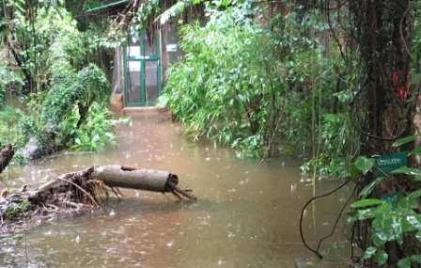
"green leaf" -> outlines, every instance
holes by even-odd
[[[416,147],[413,151],[408,154],[411,155],[416,155],[414,156],[418,155],[421,155],[421,147]]]
[[[407,195],[405,199],[407,204],[406,204],[408,208],[414,209],[418,208],[418,202],[421,196],[421,190],[417,190],[417,191],[412,192],[408,195]]]
[[[357,219],[360,221],[373,218],[375,217],[375,210],[370,208],[366,209],[359,209],[357,213]]]
[[[372,236],[372,241],[375,246],[378,247],[384,247],[384,246],[387,241],[387,237],[383,234],[378,233],[374,233],[373,238]]]
[[[373,257],[377,251],[377,248],[373,247],[368,247],[364,253],[363,259],[369,259]]]
[[[357,201],[352,204],[351,205],[352,208],[357,209],[364,208],[368,207],[382,205],[384,202],[382,200],[371,198],[367,199],[364,199]]]
[[[419,181],[421,181],[421,169],[407,167],[405,166],[406,167],[401,167],[395,170],[391,171],[391,174],[402,174],[407,175],[414,176],[414,180]]]
[[[407,196],[409,199],[413,199],[416,200],[420,198],[421,196],[421,190],[417,190],[417,191],[412,192]]]
[[[399,147],[403,145],[407,144],[416,140],[416,136],[415,135],[411,135],[411,136],[404,137],[397,140],[391,145],[394,147]]]
[[[364,156],[359,156],[354,163],[355,167],[364,174],[365,174],[372,169],[375,163],[375,160],[371,158],[368,158]]]
[[[222,8],[223,7],[227,7],[231,4],[231,0],[222,0],[221,3]]]
[[[412,261],[416,263],[421,264],[421,255],[413,255],[410,257]]]
[[[407,215],[406,217],[406,221],[416,230],[421,230],[421,215]]]
[[[415,234],[416,239],[420,242],[421,242],[421,230],[419,231]]]
[[[398,268],[411,268],[411,261],[409,257],[406,257],[406,258],[399,260],[398,265],[397,263]]]
[[[382,265],[383,265],[387,262],[388,258],[388,254],[387,253],[383,251],[379,251],[376,255],[375,259],[377,263],[377,264]]]
[[[385,178],[386,177],[378,177],[367,185],[360,191],[359,196],[360,198],[364,198],[368,196],[368,195],[372,193],[372,192],[378,184],[382,182]]]

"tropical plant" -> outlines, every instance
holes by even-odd
[[[208,7],[210,19],[205,26],[197,24],[182,27],[180,31],[182,37],[181,46],[185,54],[185,59],[171,68],[166,88],[165,97],[171,110],[186,126],[189,133],[196,139],[203,137],[215,140],[222,144],[233,147],[242,156],[269,156],[284,152],[293,152],[314,158],[305,170],[320,169],[330,165],[321,175],[346,174],[345,165],[358,151],[358,136],[350,125],[348,104],[354,93],[349,88],[356,80],[354,75],[345,76],[339,71],[346,67],[338,52],[331,48],[330,57],[325,57],[325,51],[330,44],[321,44],[318,39],[327,28],[317,13],[307,15],[300,20],[293,11],[286,16],[282,15],[275,16],[271,21],[270,29],[264,28],[252,19],[254,10],[247,1],[242,5],[222,9]]]
[[[71,128],[76,131],[75,136],[72,147],[77,150],[88,151],[97,151],[102,150],[109,145],[115,145],[115,138],[113,132],[111,121],[111,115],[109,111],[104,107],[95,102],[89,107],[88,115],[84,123],[78,128]],[[75,119],[73,123],[76,121]]]
[[[261,154],[263,146],[263,140],[267,126],[267,120],[265,107],[271,105],[270,98],[274,91],[278,91],[276,79],[270,75],[274,71],[267,71],[273,66],[270,61],[271,57],[270,49],[266,49],[269,43],[269,34],[250,21],[237,22],[233,12],[220,13],[215,10],[210,20],[204,28],[197,24],[183,27],[181,31],[182,35],[182,48],[185,53],[185,60],[171,68],[165,94],[170,108],[174,113],[187,127],[189,133],[196,139],[206,137],[217,141],[222,144],[234,147],[248,153]]]
[[[369,246],[365,248],[365,254],[362,256],[363,260],[373,260],[377,265],[382,266],[388,263],[395,263],[399,268],[408,267],[421,264],[421,252],[416,245],[420,245],[421,241],[421,221],[420,206],[421,190],[418,189],[421,182],[421,169],[410,167],[403,165],[399,167],[393,167],[386,171],[382,166],[381,161],[376,158],[371,158],[360,156],[355,162],[355,167],[364,174],[370,173],[374,175],[371,180],[359,193],[360,200],[354,202],[351,206],[353,212],[350,218],[350,222],[366,222],[370,223],[369,242]],[[395,142],[396,147],[406,144],[412,140],[412,136],[408,136]],[[391,260],[389,254],[397,252],[389,250],[392,245],[401,253],[397,256],[392,257],[398,260]],[[412,151],[406,157],[420,153],[420,147]],[[398,189],[404,180],[406,181],[407,189]]]

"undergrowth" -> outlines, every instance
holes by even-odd
[[[327,25],[318,13],[308,14],[300,20],[295,12],[271,18],[269,27],[263,27],[250,18],[253,10],[246,6],[238,6],[222,11],[209,9],[210,18],[206,25],[196,24],[184,26],[180,29],[182,50],[185,54],[184,59],[171,67],[164,97],[175,116],[184,124],[189,135],[194,139],[207,138],[235,149],[240,157],[268,157],[283,154],[295,154],[311,160],[303,166],[303,171],[317,170],[319,175],[332,176],[346,175],[348,171],[347,163],[359,152],[358,136],[349,119],[349,103],[355,93],[354,88],[357,81],[358,67],[354,62],[349,66],[345,64],[334,43],[326,42],[321,38],[327,30]],[[344,72],[351,67],[355,72]]]

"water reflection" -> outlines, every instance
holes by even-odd
[[[73,218],[58,219],[22,233],[1,238],[0,253],[0,267],[151,267],[155,268],[180,267],[294,267],[294,257],[307,254],[300,241],[297,226],[299,211],[305,200],[311,196],[312,188],[300,182],[296,161],[288,159],[277,159],[263,163],[236,159],[231,151],[204,144],[198,146],[186,140],[180,127],[158,117],[133,119],[132,126],[119,126],[119,147],[95,155],[90,153],[78,154],[70,153],[58,155],[22,168],[12,167],[4,177],[3,183],[13,187],[22,183],[40,184],[51,176],[93,165],[117,163],[147,168],[167,169],[180,176],[182,184],[188,185],[200,199],[196,204],[177,203],[172,196],[134,191],[124,191],[125,196],[121,202],[113,201],[108,207],[94,213]],[[310,239],[327,233],[343,198],[340,194],[319,203],[315,214],[307,212],[305,229]],[[321,181],[319,188],[333,188],[334,184]],[[337,236],[338,241],[344,240]]]

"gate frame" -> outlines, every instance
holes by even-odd
[[[139,31],[139,36],[140,56],[132,56],[128,55],[129,42],[125,45],[123,50],[124,82],[124,107],[147,107],[154,106],[155,102],[153,103],[149,102],[148,99],[146,87],[146,62],[157,62],[157,97],[159,97],[161,93],[161,41],[157,33],[153,35],[155,51],[151,56],[146,56],[146,46],[148,46],[148,42],[147,38],[144,38],[146,33],[145,31]],[[130,88],[129,62],[140,62],[140,69],[139,76],[140,86],[139,91],[140,101],[129,102],[129,95],[128,91]]]

